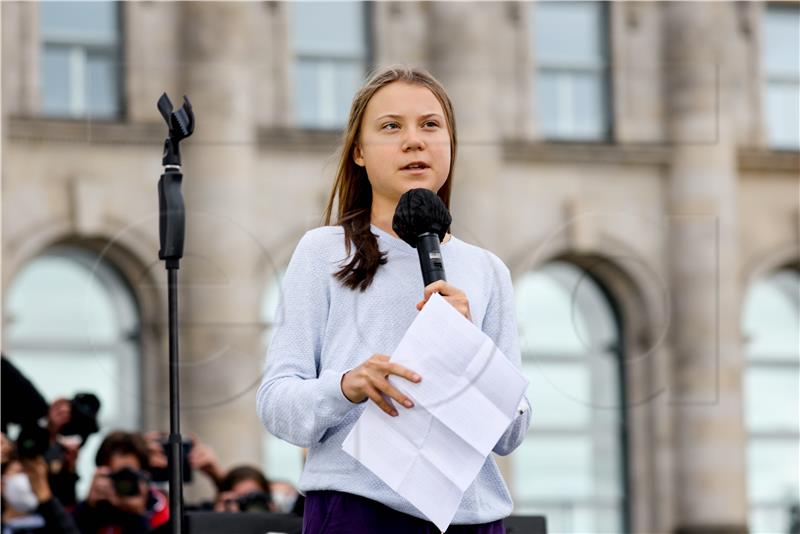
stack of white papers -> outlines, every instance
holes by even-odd
[[[441,530],[445,531],[455,515],[464,493],[474,480],[494,446],[513,420],[528,381],[495,345],[491,339],[462,315],[439,294],[434,294],[412,323],[390,360],[417,372],[423,380],[416,383],[391,375],[388,381],[414,401],[414,408],[407,409],[394,402],[400,416],[391,417],[370,401],[343,444],[343,449],[370,470],[415,507]]]

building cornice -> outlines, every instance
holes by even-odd
[[[162,145],[166,133],[166,128],[164,124],[157,122],[139,123],[120,121],[113,121],[84,119],[63,119],[15,116],[7,118],[6,129],[6,138],[12,140],[76,143],[85,143],[115,145]]]
[[[261,149],[277,149],[295,152],[314,150],[331,153],[339,148],[343,135],[341,130],[330,130],[260,127],[257,133],[258,144]]]
[[[663,166],[669,164],[670,148],[663,145],[646,144],[623,144],[559,142],[505,141],[503,145],[503,158],[509,161],[528,162],[569,163],[579,163],[596,164],[600,163],[632,165]]]
[[[598,163],[665,166],[670,164],[671,149],[670,145],[637,144],[572,143],[506,141],[503,145],[503,155],[506,160],[524,162],[571,163],[583,163],[594,164]],[[739,171],[749,172],[754,171],[788,173],[800,177],[800,151],[778,151],[769,149],[748,147],[737,149],[737,163]]]
[[[112,145],[161,145],[165,134],[165,126],[158,122],[135,122],[11,116],[5,125],[7,139],[43,142],[74,142]],[[671,149],[670,145],[515,141],[509,140],[502,143],[502,158],[509,162],[551,163],[573,163],[666,166],[670,163]],[[331,153],[339,148],[342,137],[341,130],[325,130],[261,127],[256,131],[259,149],[275,149],[293,152],[317,151]],[[778,151],[753,147],[738,149],[737,162],[740,171],[789,173],[800,177],[800,151]]]
[[[800,176],[800,152],[796,151],[778,151],[765,149],[749,148],[739,149],[738,156],[738,167],[740,171],[753,172],[781,172],[790,173],[796,178]]]

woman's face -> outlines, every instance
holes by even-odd
[[[373,194],[373,208],[377,202],[387,206],[395,206],[403,193],[414,188],[424,188],[437,192],[447,180],[450,166],[450,137],[442,106],[432,92],[427,87],[400,82],[394,82],[377,91],[369,101],[362,119],[360,136],[353,154],[355,163],[366,168]]]

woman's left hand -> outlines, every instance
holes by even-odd
[[[418,310],[422,310],[424,306],[433,293],[438,293],[457,310],[469,320],[472,321],[469,304],[466,294],[462,290],[443,280],[439,280],[428,285],[424,290],[424,298],[416,306]]]

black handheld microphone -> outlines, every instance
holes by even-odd
[[[408,191],[402,195],[398,203],[393,219],[392,227],[396,234],[411,246],[417,249],[425,286],[439,280],[446,280],[439,243],[444,239],[452,220],[450,213],[439,196],[427,189],[417,188]]]

